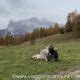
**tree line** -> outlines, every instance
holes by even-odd
[[[54,27],[53,25],[48,28],[42,28],[44,27],[34,29],[32,32],[29,32],[24,35],[17,36],[13,36],[9,33],[6,35],[2,37],[0,37],[0,45],[11,45],[9,44],[14,45],[18,45],[24,42],[29,41],[30,41],[31,44],[35,44],[34,43],[36,39],[45,37],[53,35],[60,33],[64,34],[62,33],[64,33],[62,26],[61,28],[58,23],[55,23]]]
[[[69,13],[67,18],[67,22],[65,26],[65,31],[69,33],[72,33],[72,37],[75,38],[80,38],[80,14],[78,13],[76,12],[78,11],[74,11],[74,12]]]

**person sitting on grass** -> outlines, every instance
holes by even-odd
[[[54,59],[54,61],[58,61],[59,60],[59,56],[57,51],[57,48],[52,46],[52,45],[49,45],[48,51],[49,50],[49,53],[51,54],[51,58],[50,58],[50,56],[47,57],[51,59],[52,58],[52,59]],[[49,59],[48,60],[49,60]]]

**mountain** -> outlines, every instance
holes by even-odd
[[[54,23],[51,21],[49,21],[45,19],[39,19],[35,17],[32,18],[24,20],[16,21],[13,21],[11,20],[8,25],[7,30],[7,31],[11,33],[11,35],[23,35],[28,32],[31,32],[33,29],[41,27],[48,27]]]
[[[4,36],[6,33],[6,29],[2,29],[1,31],[0,29],[0,36]]]

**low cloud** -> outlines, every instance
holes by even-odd
[[[63,0],[1,0],[0,5],[0,27],[8,26],[5,24],[9,22],[9,20],[13,19],[12,20],[26,19],[30,17],[35,17],[44,18],[51,19],[53,21],[58,22],[56,21],[61,22],[63,22],[67,19],[65,19],[68,13],[69,12],[75,10],[73,9],[78,9],[80,12],[80,1],[78,0],[77,1],[76,3],[76,0],[69,0],[71,1],[65,0],[67,1]],[[1,25],[3,24],[4,26]]]
[[[4,7],[0,6],[0,16],[3,17],[1,16],[5,17],[8,16],[10,12]]]
[[[21,8],[23,3],[23,1],[21,0],[7,0],[7,2],[10,8],[13,9]]]

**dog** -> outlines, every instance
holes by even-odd
[[[32,59],[38,60],[36,59],[42,59],[46,61],[48,61],[48,57],[50,54],[47,46],[46,48],[41,50],[39,54],[36,54],[32,56]]]
[[[31,58],[36,60],[41,59],[46,60],[44,61],[48,61],[52,60],[57,61],[58,59],[58,55],[57,48],[55,47],[53,48],[51,44],[50,46],[46,47],[46,48],[41,50],[39,54],[36,54],[31,57]]]

